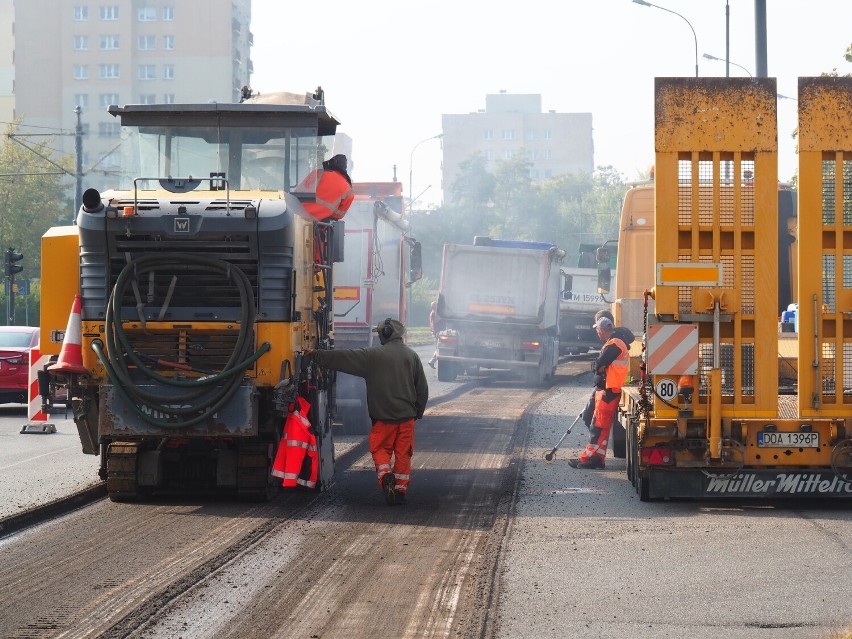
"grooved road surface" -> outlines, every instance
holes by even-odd
[[[0,637],[370,637],[438,637],[479,635],[488,623],[488,603],[502,531],[516,479],[526,431],[523,411],[546,393],[523,388],[517,381],[496,381],[434,404],[417,426],[412,486],[408,505],[389,508],[380,493],[365,442],[361,441],[338,468],[336,487],[323,495],[285,494],[269,504],[258,505],[181,499],[121,505],[103,500],[62,518],[28,530],[0,542]]]

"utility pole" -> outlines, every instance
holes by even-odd
[[[75,143],[76,165],[75,177],[76,181],[75,202],[75,212],[79,210],[82,204],[82,177],[83,173],[82,166],[82,143],[83,129],[81,121],[81,116],[82,110],[80,106],[76,106],[75,111],[77,118],[75,132]]]

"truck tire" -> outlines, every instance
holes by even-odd
[[[611,437],[613,457],[624,459],[627,455],[626,436],[626,432],[616,413],[614,417],[611,429]]]
[[[524,373],[526,384],[531,387],[539,387],[543,386],[547,377],[547,369],[544,361],[541,361],[537,367],[525,369]]]
[[[363,405],[353,406],[338,407],[337,416],[341,424],[340,429],[340,434],[354,436],[370,434],[372,424],[365,402]]]
[[[457,375],[456,367],[453,362],[443,361],[439,359],[437,363],[437,376],[439,381],[444,382],[449,382],[454,381]]]

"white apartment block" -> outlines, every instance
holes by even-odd
[[[442,115],[443,150],[442,185],[445,202],[453,201],[452,186],[459,173],[459,165],[477,152],[483,155],[490,170],[501,160],[509,160],[515,153],[522,152],[531,165],[530,176],[532,180],[543,180],[566,174],[592,174],[594,167],[594,153],[592,119],[592,113],[558,113],[554,111],[542,112],[542,99],[540,94],[511,94],[503,92],[486,95],[486,108],[475,113]]]
[[[14,116],[23,117],[23,132],[59,133],[52,146],[70,155],[75,155],[75,132],[79,116],[82,127],[82,167],[86,182],[103,180],[97,175],[110,173],[118,163],[119,122],[105,111],[110,104],[238,102],[242,85],[250,85],[252,35],[250,31],[251,0],[33,0],[0,0],[0,29],[6,29],[6,5],[12,3],[13,58],[11,68],[6,65],[5,34],[0,38],[0,110],[5,106],[7,84],[11,84]]]

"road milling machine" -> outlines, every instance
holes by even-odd
[[[316,200],[309,174],[334,154],[333,141],[338,122],[326,107],[321,89],[309,94],[271,94],[234,104],[169,104],[109,106],[109,113],[121,120],[120,172],[108,190],[86,189],[74,225],[49,229],[42,239],[42,353],[56,358],[39,381],[47,410],[56,401],[57,389],[66,389],[85,454],[101,455],[100,472],[112,500],[130,500],[153,493],[179,491],[227,493],[246,500],[269,500],[282,482],[271,474],[285,419],[294,406],[309,406],[310,429],[316,440],[313,481],[302,484],[320,491],[332,482],[334,457],[330,413],[331,381],[302,374],[300,361],[303,351],[333,346],[333,263],[339,253],[343,222],[317,221],[302,205]]]
[[[852,78],[822,77],[799,79],[799,159],[798,216],[799,220],[795,277],[798,318],[795,395],[779,382],[779,250],[786,250],[779,228],[777,93],[775,78],[656,78],[655,91],[654,273],[650,273],[641,320],[644,349],[640,380],[623,391],[618,419],[626,431],[628,475],[642,501],[666,498],[779,498],[852,497],[852,152]],[[628,242],[619,243],[619,257],[630,250]]]

